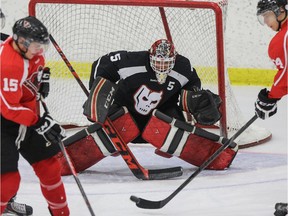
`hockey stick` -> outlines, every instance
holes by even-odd
[[[153,170],[146,169],[140,165],[131,151],[118,132],[113,125],[113,124],[109,118],[107,118],[107,123],[103,125],[106,132],[126,163],[129,168],[136,178],[144,180],[155,180],[166,179],[181,176],[183,173],[182,167],[175,167],[163,169],[159,169]],[[74,69],[57,43],[50,33],[49,37],[52,43],[63,60],[76,80],[88,98],[89,93]]]
[[[212,155],[182,184],[171,194],[166,198],[162,200],[158,201],[153,201],[140,198],[132,195],[130,198],[131,201],[135,202],[137,207],[147,209],[159,209],[163,207],[171,200],[189,183],[203,170],[213,161],[239,136],[243,132],[259,117],[256,114],[241,128],[223,145]]]
[[[58,141],[58,143],[63,154],[67,162],[71,172],[72,173],[75,180],[81,193],[84,200],[90,212],[91,216],[95,216],[95,214],[93,210],[86,194],[79,179],[75,170],[75,168],[71,160],[66,151],[64,144],[60,138]],[[42,97],[41,98],[41,103],[46,113],[49,113],[48,108]]]

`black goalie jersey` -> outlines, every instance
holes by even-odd
[[[174,67],[168,76],[164,84],[158,84],[155,73],[150,66],[149,53],[148,51],[133,52],[121,51],[116,52],[113,52],[101,57],[93,63],[89,86],[90,90],[96,76],[100,76],[114,82],[118,82],[119,88],[116,94],[114,103],[122,106],[126,106],[134,118],[143,120],[149,118],[154,108],[164,112],[172,107],[177,107],[178,99],[182,89],[192,90],[196,87],[200,88],[201,84],[200,80],[194,68],[192,68],[189,60],[185,56],[177,54]]]

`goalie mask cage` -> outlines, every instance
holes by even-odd
[[[225,63],[224,44],[225,19],[227,10],[227,0],[186,1],[182,0],[80,0],[31,0],[29,4],[29,14],[41,20],[46,26],[87,88],[92,63],[101,56],[113,51],[121,50],[136,51],[149,49],[153,42],[161,38],[166,38],[173,41],[177,52],[187,57],[197,72],[202,82],[202,87],[219,94],[223,101],[221,111],[223,116],[220,122],[220,134],[227,137],[231,137],[246,122],[242,115],[231,88]],[[51,91],[47,101],[52,116],[62,124],[83,125],[91,124],[83,114],[82,106],[87,97],[52,44],[46,55],[46,61],[51,70]],[[263,128],[253,125],[236,140],[242,147],[254,145],[264,142],[271,137],[271,133]]]

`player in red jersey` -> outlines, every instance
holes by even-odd
[[[277,67],[278,71],[274,78],[274,82],[272,86],[270,91],[263,89],[259,92],[258,97],[255,103],[255,109],[257,114],[260,118],[265,119],[273,115],[277,112],[277,101],[287,94],[287,87],[288,53],[288,48],[287,17],[287,0],[259,0],[257,8],[257,14],[259,22],[264,25],[265,24],[277,33],[272,39],[269,45],[268,52],[270,58]]]
[[[64,136],[64,131],[59,124],[56,123],[50,115],[46,113],[41,117],[37,115],[37,100],[41,97],[47,97],[49,92],[49,85],[50,69],[44,67],[45,61],[43,55],[48,47],[49,43],[49,35],[45,26],[38,19],[29,16],[19,20],[13,25],[13,36],[7,39],[0,47],[1,63],[1,89],[0,93],[1,103],[1,215],[6,207],[8,201],[17,193],[20,182],[20,176],[18,168],[19,153],[30,163],[40,181],[41,191],[47,202],[50,213],[55,216],[61,215],[69,215],[69,209],[67,204],[65,191],[60,172],[60,165],[55,156],[60,150],[58,143]]]
[[[33,214],[33,208],[30,206],[26,204],[16,202],[15,199],[16,199],[16,195],[9,200],[6,208],[3,213],[3,216],[8,215],[12,215],[10,214],[16,215],[23,214],[28,216]],[[2,30],[5,26],[5,14],[3,13],[1,7],[0,9],[1,27]],[[0,44],[2,44],[9,36],[9,35],[2,32],[1,33],[1,37]]]
[[[287,20],[288,0],[259,0],[257,7],[257,14],[259,22],[263,25],[265,24],[273,30],[277,32],[270,42],[268,49],[268,54],[271,59],[275,65],[277,67],[278,71],[274,78],[274,82],[272,86],[270,91],[263,89],[259,92],[258,97],[255,103],[255,110],[257,115],[262,119],[268,118],[273,115],[277,112],[277,101],[287,94],[288,90],[287,72],[288,68],[288,43]],[[277,203],[275,206],[274,216],[283,216],[287,215],[287,203]]]

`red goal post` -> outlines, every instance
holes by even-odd
[[[30,0],[29,7],[29,14],[37,17],[44,23],[61,48],[87,88],[92,63],[99,57],[112,51],[123,50],[135,51],[148,49],[154,41],[160,38],[167,38],[173,41],[178,52],[189,58],[193,67],[195,67],[201,79],[203,88],[208,89],[220,95],[223,101],[221,111],[223,116],[218,125],[220,129],[220,134],[226,137],[231,137],[245,122],[233,93],[230,83],[225,62],[225,39],[224,35],[227,6],[227,0],[191,1],[175,0],[53,0]],[[82,106],[86,96],[73,78],[69,70],[55,49],[51,46],[46,56],[47,63],[52,72],[51,87],[51,93],[47,99],[52,115],[63,124],[84,125],[90,124],[83,115]],[[271,133],[265,129],[256,126],[237,140],[243,146],[249,146],[261,143],[271,138]]]

